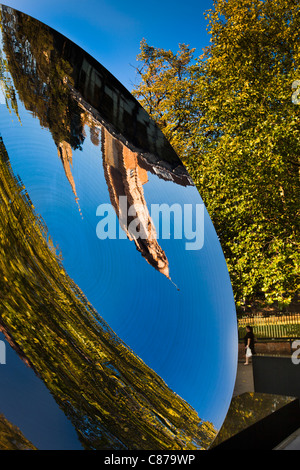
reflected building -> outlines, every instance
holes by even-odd
[[[79,203],[79,199],[77,195],[75,183],[71,168],[73,165],[73,157],[71,145],[67,142],[65,141],[61,141],[57,146],[58,151],[58,155],[62,163],[64,170],[66,176],[71,186],[73,194],[74,194],[75,198],[75,200],[78,206],[79,212],[82,215]]]
[[[184,186],[194,186],[193,181],[176,153],[155,123],[127,90],[110,75],[99,63],[93,64],[93,59],[86,55],[81,59],[79,49],[76,59],[72,62],[74,86],[69,81],[67,84],[73,97],[86,114],[90,116],[89,120],[93,121],[107,129],[111,134],[129,149],[137,154],[139,165],[162,179]],[[63,52],[66,58],[71,61],[74,51],[68,51],[68,45],[64,45]]]
[[[137,249],[150,265],[169,279],[169,263],[165,253],[157,241],[156,230],[148,210],[144,195],[143,186],[147,181],[147,171],[162,179],[184,186],[194,185],[188,173],[172,147],[158,127],[136,100],[105,68],[80,48],[58,33],[45,28],[47,39],[42,49],[30,43],[31,54],[24,53],[21,61],[13,54],[15,45],[20,41],[20,51],[24,37],[19,32],[17,24],[24,17],[13,14],[13,10],[3,7],[5,19],[5,38],[10,37],[6,44],[7,53],[13,58],[11,70],[26,108],[39,118],[41,125],[49,127],[67,178],[82,216],[74,177],[72,173],[73,157],[73,150],[79,149],[84,139],[84,125],[89,126],[91,142],[99,146],[99,131],[101,134],[104,172],[112,204],[118,217],[120,212],[119,197],[123,195],[127,197],[128,206],[137,209],[134,219],[139,221],[140,229],[147,237],[137,236],[129,229],[133,216],[123,223],[123,217],[119,222],[129,240],[133,240]],[[34,86],[31,94],[21,81],[23,71],[24,62]],[[60,110],[60,116],[52,116],[53,103],[64,103]],[[61,64],[62,72],[59,76],[57,70],[53,65],[56,59]],[[49,96],[45,100],[45,83],[51,83],[48,90]],[[37,99],[32,100],[33,94]]]
[[[94,121],[90,113],[85,112],[81,115],[83,123],[89,126],[91,141],[96,145],[100,144],[99,135],[101,133],[101,145],[104,174],[107,185],[111,203],[114,208],[121,227],[130,241],[134,241],[137,249],[151,266],[170,279],[169,272],[169,263],[165,253],[157,241],[157,235],[155,227],[149,213],[144,194],[143,185],[148,182],[148,173],[146,169],[139,165],[139,153],[133,151],[116,138],[102,125]],[[65,174],[69,182],[81,215],[81,212],[75,182],[71,168],[73,164],[72,148],[67,142],[63,141],[58,144],[58,155],[62,163]],[[137,225],[139,225],[139,233],[144,236],[136,236],[136,231],[130,230],[130,225],[133,220],[137,221]],[[126,196],[126,207],[120,206],[120,197]],[[134,209],[134,214],[128,215],[129,208]]]
[[[76,191],[75,182],[71,171],[72,161],[73,156],[72,155],[72,149],[69,143],[68,143],[64,141],[59,143],[57,147],[58,149],[58,155],[62,162],[64,168],[65,174],[71,186],[73,193],[74,193],[76,202],[78,202],[78,197]]]
[[[169,279],[169,264],[165,253],[157,241],[156,229],[150,216],[144,194],[143,185],[148,182],[148,178],[147,171],[138,165],[138,153],[132,151],[119,141],[112,136],[105,128],[103,128],[102,139],[102,145],[103,165],[105,177],[109,192],[111,202],[119,219],[120,224],[127,236],[129,240],[133,240],[138,250],[150,265]],[[135,232],[130,231],[130,224],[135,218],[139,224],[139,233],[147,235],[137,237]],[[126,196],[126,207],[121,207],[120,200],[121,196]],[[134,208],[135,214],[128,216],[129,208]]]

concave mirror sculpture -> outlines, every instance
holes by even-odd
[[[6,347],[6,362],[0,365],[0,447],[51,449],[208,449],[224,421],[231,400],[236,373],[237,339],[235,308],[229,276],[219,241],[198,192],[185,168],[160,131],[133,97],[110,73],[80,48],[57,32],[26,15],[2,5],[1,9],[0,202],[0,340]]]

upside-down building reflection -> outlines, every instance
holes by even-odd
[[[169,278],[169,264],[165,253],[157,241],[156,229],[150,216],[144,194],[143,186],[148,180],[147,171],[138,165],[138,154],[132,151],[110,134],[107,130],[103,128],[102,137],[102,149],[104,173],[110,196],[111,203],[119,217],[119,221],[129,240],[133,240],[138,250],[150,265]],[[138,221],[140,234],[147,234],[146,238],[142,236],[137,237],[135,233],[130,230],[130,223],[134,218]],[[120,197],[125,195],[127,200],[126,215],[121,213],[123,209],[120,205]],[[134,208],[135,215],[128,216],[128,208]]]

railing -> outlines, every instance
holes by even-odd
[[[270,338],[278,339],[291,338],[300,338],[300,314],[295,314],[291,315],[285,315],[264,317],[260,316],[244,317],[238,319],[238,327],[239,339],[242,339],[246,333],[246,325],[249,325],[253,327],[253,331],[257,339]]]

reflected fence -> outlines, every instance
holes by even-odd
[[[258,339],[283,339],[300,338],[300,314],[289,314],[291,315],[266,316],[268,317],[258,316],[244,317],[238,318],[238,335],[240,340],[243,339],[246,333],[246,326],[249,325],[253,327],[253,332],[257,340]]]

